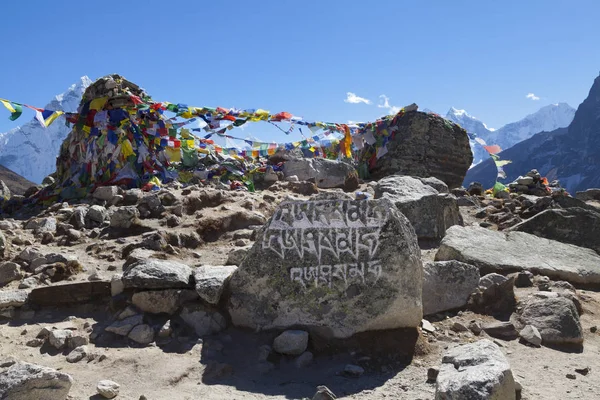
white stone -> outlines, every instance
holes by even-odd
[[[273,349],[277,352],[281,354],[292,355],[300,355],[307,349],[309,336],[308,332],[299,330],[287,330],[275,338],[273,345]]]
[[[98,394],[99,394],[105,398],[110,399],[115,398],[119,393],[120,389],[120,385],[114,381],[108,380],[100,380],[97,385],[97,390]]]

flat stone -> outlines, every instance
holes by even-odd
[[[308,340],[309,336],[308,332],[299,330],[289,330],[285,331],[275,338],[273,345],[273,349],[277,352],[281,354],[292,355],[299,355],[303,353],[306,349],[308,345]]]
[[[0,291],[0,309],[11,307],[20,307],[27,302],[28,298],[28,292],[24,290],[18,290],[16,291]]]
[[[489,335],[495,338],[506,340],[512,340],[518,338],[518,333],[513,323],[506,321],[501,321],[503,322],[498,322],[487,324],[483,326],[483,330]]]
[[[195,271],[194,276],[196,287],[196,291],[201,298],[210,304],[218,304],[224,289],[230,278],[237,268],[238,267],[233,265],[225,266],[214,266],[206,265],[197,268]]]
[[[283,172],[285,177],[296,176],[299,180],[304,181],[314,179],[318,188],[344,188],[346,181],[349,174],[355,173],[355,169],[348,163],[320,158],[295,158],[286,161],[283,166]]]
[[[67,362],[72,363],[76,363],[86,358],[89,353],[87,346],[83,345],[78,347],[77,347],[70,352],[67,356],[66,358]]]
[[[573,283],[596,285],[600,284],[600,256],[592,250],[539,237],[523,232],[497,232],[478,227],[470,227],[452,226],[447,232],[435,257],[436,260],[456,260],[475,265],[483,272],[507,273],[524,270]]]
[[[347,364],[344,369],[344,374],[357,377],[363,374],[364,374],[364,369],[361,367],[357,365]]]
[[[493,399],[516,400],[516,392],[514,378],[508,362],[499,347],[485,338],[477,342],[455,347],[444,354],[440,371],[437,377],[435,399],[442,400],[455,399],[484,400]]]
[[[135,326],[139,325],[143,323],[143,315],[136,315],[115,322],[109,326],[105,328],[106,331],[114,333],[121,336],[127,336]]]
[[[128,266],[123,274],[122,279],[125,288],[158,289],[181,288],[186,288],[190,287],[192,273],[192,269],[188,266],[179,262],[151,259],[142,260]]]
[[[475,266],[456,261],[445,261],[441,262],[426,262],[423,266],[423,315],[431,315],[440,312],[460,308],[466,305],[470,295],[478,287],[480,276],[479,269]]]
[[[0,393],[3,399],[10,400],[32,400],[36,399],[53,400],[65,400],[73,383],[73,378],[69,375],[43,366],[22,362],[17,362],[4,371],[0,373]]]
[[[100,302],[111,297],[110,283],[105,281],[79,281],[71,283],[64,283],[48,286],[37,287],[32,290],[29,296],[29,300],[31,304],[43,306],[48,306],[78,304]]]

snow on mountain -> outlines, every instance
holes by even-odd
[[[65,120],[62,115],[48,127],[43,127],[35,117],[24,125],[0,134],[0,164],[4,166],[35,183],[41,183],[44,178],[56,170],[56,160],[60,147],[70,130],[65,124]],[[76,112],[85,90],[92,82],[86,75],[69,87],[65,92],[54,97],[44,108],[50,110],[59,110],[67,112]]]
[[[517,122],[510,123],[497,130],[488,127],[481,121],[470,115],[464,110],[460,110],[453,107],[447,112],[446,119],[451,121],[457,123],[470,133],[474,134],[486,141],[490,145],[495,144],[499,145],[503,150],[509,148],[522,141],[527,139],[540,132],[547,132],[566,127],[570,124],[575,115],[575,109],[565,103],[558,103],[549,105],[542,108],[535,113],[529,115]],[[474,155],[473,166],[488,158],[487,152],[479,145],[475,142],[471,140],[471,146]]]

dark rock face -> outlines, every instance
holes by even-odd
[[[600,186],[600,133],[600,80],[597,76],[586,100],[579,107],[572,122],[568,128],[561,128],[551,132],[538,133],[529,139],[519,143],[499,154],[500,158],[513,161],[504,167],[507,177],[506,182],[514,181],[522,173],[535,168],[550,181],[558,179],[563,187],[572,193]],[[469,170],[463,182],[479,181],[483,183],[485,187],[491,187],[495,181],[497,172],[493,160],[489,159]]]
[[[549,239],[572,244],[578,246],[590,248],[600,254],[600,212],[574,207],[576,208],[558,209],[548,209],[514,226],[510,230],[525,232]]]
[[[418,327],[422,318],[421,294],[422,288],[422,265],[416,236],[410,223],[389,200],[351,200],[346,197],[333,195],[326,198],[285,202],[280,205],[231,279],[228,307],[234,325],[260,329],[285,328],[303,326],[328,337],[347,338],[358,332],[406,327]]]
[[[376,161],[370,170],[372,178],[377,179],[398,173],[405,175],[424,177],[435,177],[443,181],[450,188],[459,187],[462,183],[466,173],[472,162],[473,157],[466,131],[459,126],[437,116],[416,111],[412,111],[397,119],[395,124],[388,130],[395,130],[395,134],[387,145],[388,152]]]

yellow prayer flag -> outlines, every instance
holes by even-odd
[[[127,158],[130,156],[135,154],[133,150],[131,142],[127,139],[126,139],[122,142],[121,147],[121,151],[124,157]]]
[[[95,110],[97,111],[102,109],[106,103],[108,99],[108,97],[100,97],[102,98],[97,98],[91,101],[89,107],[90,110]]]
[[[166,150],[167,156],[170,162],[181,162],[181,150],[178,148],[167,147],[165,150]]]
[[[0,100],[5,107],[12,113],[16,112],[16,111],[10,102],[9,102],[5,100]]]

